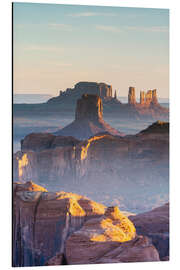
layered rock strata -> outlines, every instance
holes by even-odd
[[[50,148],[47,140],[47,148],[42,150],[41,145],[36,144],[39,140],[39,134],[28,135],[22,142],[22,151],[17,152],[14,156],[13,166],[14,172],[13,171],[14,181],[21,181],[33,180],[37,183],[43,183],[49,190],[56,190],[61,187],[67,191],[70,185],[73,192],[86,193],[94,199],[100,201],[104,201],[109,204],[112,197],[117,199],[119,205],[125,210],[133,211],[137,208],[143,211],[151,209],[156,203],[156,195],[158,199],[161,193],[163,201],[166,202],[165,194],[168,194],[169,156],[169,127],[168,123],[156,122],[145,130],[136,135],[121,137],[105,134],[94,136],[85,141],[75,142],[71,138],[70,145],[60,136],[54,136],[55,141],[65,142],[64,146],[51,142]],[[98,194],[99,186],[101,184],[102,194]],[[147,200],[147,195],[150,198],[147,205],[143,202]],[[124,192],[116,190],[120,186]],[[157,195],[152,192],[154,186]],[[121,194],[122,199],[119,198],[117,194]],[[164,188],[162,191],[162,184]],[[49,136],[50,142],[51,136]]]
[[[150,261],[159,261],[159,256],[157,251],[152,245],[147,237],[140,236],[136,235],[136,230],[132,222],[116,207],[106,207],[87,198],[74,193],[62,192],[48,192],[41,187],[31,182],[23,184],[17,183],[14,184],[13,200],[13,266],[30,266],[51,265],[91,263],[115,262]]]
[[[169,260],[169,203],[166,204],[160,207],[156,208],[151,211],[136,215],[137,216],[129,216],[129,218],[134,224],[137,230],[137,233],[140,234],[148,236],[152,241],[153,244],[157,249],[159,253],[161,260]]]
[[[42,187],[39,187],[39,191],[35,184],[31,182],[31,184],[24,184],[26,185],[15,183],[14,185],[13,202],[13,266],[34,266],[43,265],[58,252],[63,255],[64,253],[65,242],[68,236],[78,229],[89,219],[104,214],[105,206],[97,203],[85,197],[76,194],[63,192],[64,191],[53,193],[44,191]],[[32,191],[32,186],[36,186],[36,191]],[[27,190],[28,185],[31,187]]]

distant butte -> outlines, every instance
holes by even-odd
[[[76,110],[75,115],[75,120],[70,124],[64,128],[56,132],[55,135],[70,136],[72,136],[78,139],[86,139],[97,134],[105,134],[103,133],[114,135],[121,136],[125,135],[113,128],[103,120],[103,107],[101,98],[97,95],[83,94],[81,98],[77,100]]]
[[[112,114],[116,114],[119,118],[126,119],[144,119],[144,118],[161,120],[166,121],[168,120],[169,112],[167,108],[161,106],[158,101],[157,89],[149,90],[147,92],[143,91],[140,92],[140,102],[138,103],[136,99],[135,87],[129,87],[128,99],[128,103],[124,104],[117,98],[117,94],[116,89],[113,95],[113,91],[112,86],[105,83],[89,82],[78,82],[74,88],[67,88],[66,91],[60,91],[59,96],[51,98],[47,102],[48,105],[54,104],[67,110],[71,108],[72,111],[78,99],[83,95],[88,94],[92,95],[96,95],[100,97],[104,106],[104,110],[107,115]]]

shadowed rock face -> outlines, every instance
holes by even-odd
[[[24,151],[29,151],[27,150],[34,151],[42,151],[46,149],[52,149],[58,147],[73,146],[77,145],[80,141],[71,136],[56,136],[52,134],[48,133],[30,133],[32,134],[28,134],[22,141],[21,139],[21,150]]]
[[[149,241],[147,237],[137,236],[135,227],[131,221],[116,207],[106,207],[87,198],[74,193],[62,192],[47,192],[41,187],[32,182],[23,184],[15,183],[15,187],[13,195],[13,266],[31,266],[50,265],[92,263],[114,262],[143,261],[155,261],[159,260],[159,256],[156,250]],[[36,191],[32,191],[32,187],[36,187]]]
[[[145,235],[152,239],[153,244],[157,249],[159,253],[161,260],[169,260],[169,203],[166,204],[160,207],[156,208],[151,211],[136,215],[137,216],[129,216],[129,218],[134,224],[137,230],[137,233],[140,234]]]
[[[162,134],[164,133],[165,134],[169,133],[169,122],[158,121],[156,122],[151,125],[146,129],[141,131],[140,134],[146,134],[144,133],[149,134],[147,133],[152,134],[159,134],[157,133]]]
[[[72,97],[80,98],[82,95],[87,94],[97,95],[102,98],[112,98],[112,86],[105,83],[89,82],[78,82],[75,86],[74,88],[67,88],[66,91],[60,91],[60,95],[59,96],[55,98],[51,98],[48,102],[48,103],[57,102],[68,97]]]
[[[159,205],[159,199],[163,203],[167,202],[168,198],[169,152],[169,132],[168,125],[160,122],[152,125],[144,131],[132,136],[121,137],[105,134],[100,134],[73,145],[55,146],[52,141],[51,147],[43,150],[37,144],[34,151],[34,137],[31,149],[31,136],[24,139],[29,150],[20,151],[14,155],[14,160],[13,164],[14,172],[14,181],[24,181],[33,180],[37,183],[41,183],[48,189],[53,191],[62,188],[68,191],[70,185],[73,192],[85,194],[101,202],[109,204],[116,198],[116,205],[121,205],[121,209],[136,212],[142,212],[147,211]],[[61,140],[61,136],[54,136],[56,141]],[[100,185],[102,193],[98,193]],[[119,191],[116,187],[120,187]]]
[[[123,103],[114,95],[116,98],[113,97],[112,92],[112,86],[104,83],[90,82],[78,82],[73,89],[69,88],[65,91],[60,91],[59,96],[49,99],[47,103],[37,104],[14,104],[13,109],[14,116],[19,117],[29,117],[33,115],[37,118],[41,115],[45,117],[54,115],[56,118],[58,114],[72,117],[74,113],[77,101],[79,99],[85,94],[92,95],[96,95],[100,97],[102,101],[104,108],[104,117],[111,117],[129,121],[136,120],[150,120],[155,121],[159,119],[163,121],[168,121],[169,114],[169,110],[166,108],[161,106],[158,102],[157,89],[146,91],[148,92],[141,91],[140,98],[140,103],[136,102],[135,89],[134,87],[130,87],[129,90],[128,99],[129,103],[125,104]]]
[[[115,135],[122,136],[125,134],[121,133],[113,128],[103,120],[103,107],[101,98],[96,95],[84,94],[82,98],[77,101],[76,111],[75,115],[75,119],[72,123],[61,130],[58,131],[54,134],[58,135],[67,136],[72,136],[78,139],[86,139],[97,134],[105,132],[111,134]]]
[[[63,192],[64,191],[53,193],[44,191],[42,187],[38,186],[31,182],[31,185],[28,190],[28,183],[22,185],[17,183],[13,195],[13,266],[28,266],[43,265],[58,252],[61,254],[64,253],[64,248],[65,242],[69,234],[78,229],[81,228],[82,224],[90,218],[104,214],[105,206],[97,203],[85,197],[76,194]],[[32,186],[36,186],[36,191],[32,191]]]
[[[75,116],[75,120],[83,120],[81,119],[90,120],[98,120],[98,119],[103,117],[103,111],[102,100],[96,95],[94,95],[84,94],[81,99],[78,100],[77,103]]]

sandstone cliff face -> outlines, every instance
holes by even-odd
[[[75,116],[75,120],[80,120],[84,119],[89,120],[98,120],[98,119],[103,117],[103,111],[102,100],[96,95],[88,95],[86,94],[82,96],[82,98],[77,101],[76,111]]]
[[[164,190],[162,190],[162,183],[168,195],[169,141],[169,135],[168,128],[166,129],[166,124],[157,123],[137,135],[121,137],[104,134],[92,137],[90,139],[80,142],[74,146],[66,146],[54,147],[43,150],[35,151],[30,148],[30,139],[29,142],[28,151],[23,150],[15,154],[13,166],[14,170],[14,181],[22,181],[33,180],[38,183],[43,183],[49,190],[57,190],[57,188],[62,188],[68,190],[70,185],[73,192],[86,193],[94,199],[100,201],[105,202],[109,204],[113,198],[117,199],[123,210],[129,209],[130,212],[137,208],[141,211],[145,211],[144,205],[147,205],[147,210],[156,205],[156,199],[149,201],[149,205],[142,203],[147,200],[147,196],[153,196],[152,191],[154,186],[157,193],[157,199],[160,194],[164,194]],[[101,186],[103,193],[99,194],[99,186]],[[121,200],[117,194],[121,194],[121,189],[123,190]],[[117,192],[117,187],[122,188]],[[133,200],[128,200],[130,196]],[[138,200],[138,205],[135,204]],[[162,197],[165,203],[164,197]]]
[[[168,260],[169,258],[169,203],[166,204],[160,207],[156,208],[151,211],[136,215],[137,216],[129,216],[129,218],[135,225],[138,233],[144,235],[145,235],[152,239],[153,244],[157,249],[159,253],[161,260]]]
[[[48,133],[30,133],[32,134],[28,134],[22,141],[21,139],[21,150],[24,151],[29,151],[27,150],[34,151],[40,151],[54,148],[58,147],[73,146],[77,145],[80,141],[71,136],[56,136],[52,134]]]
[[[135,104],[137,105],[137,109],[141,106],[149,107],[151,105],[158,105],[157,91],[156,89],[152,90],[148,90],[147,92],[144,91],[140,91],[140,103],[138,104],[136,104],[136,100],[135,89],[134,87],[129,87],[128,102],[130,104]]]
[[[135,88],[133,87],[129,87],[128,102],[130,104],[135,104],[136,102],[135,92]]]
[[[86,139],[96,134],[104,132],[111,134],[116,135],[122,136],[123,134],[113,128],[103,120],[103,107],[101,98],[96,95],[85,94],[80,98],[82,99],[78,99],[76,108],[75,119],[73,122],[61,130],[58,131],[54,134],[58,135],[69,136],[73,136],[78,139]]]
[[[132,222],[125,216],[121,213],[117,207],[111,207],[107,208],[103,205],[95,202],[77,194],[65,192],[48,192],[41,187],[31,182],[22,184],[16,182],[13,197],[13,266],[28,266],[70,264],[113,262],[144,261],[158,261],[159,257],[156,249],[152,246],[147,238],[136,235],[136,230]]]
[[[71,89],[72,88],[67,88],[66,91],[60,91],[60,93],[59,97],[53,98],[52,98],[47,102],[49,103],[53,102],[57,102],[61,100],[62,99],[66,99],[69,97],[75,98],[80,98],[82,95],[87,94],[97,95],[103,99],[110,98],[111,100],[112,96],[112,86],[105,83],[89,82],[77,82],[79,83],[75,84],[75,87]]]
[[[61,192],[52,193],[41,191],[44,189],[39,186],[39,191],[31,191],[27,191],[27,184],[23,192],[23,184],[19,192],[20,184],[18,184],[18,189],[14,191],[13,200],[13,266],[31,266],[44,265],[46,261],[52,257],[58,252],[61,254],[64,253],[64,247],[66,239],[70,234],[81,227],[84,222],[90,218],[97,216],[101,216],[105,210],[105,206],[94,202],[82,196],[76,194]]]

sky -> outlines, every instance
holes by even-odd
[[[49,94],[53,96],[58,95],[59,91],[68,88],[73,88],[76,83],[80,81],[85,81],[104,82],[112,85],[113,91],[117,91],[118,96],[127,96],[129,86],[135,86],[137,98],[141,90],[157,89],[158,97],[169,97],[169,10],[165,9],[132,8],[87,6],[71,5],[20,3],[13,3],[13,56],[14,88],[13,90],[15,94]]]

